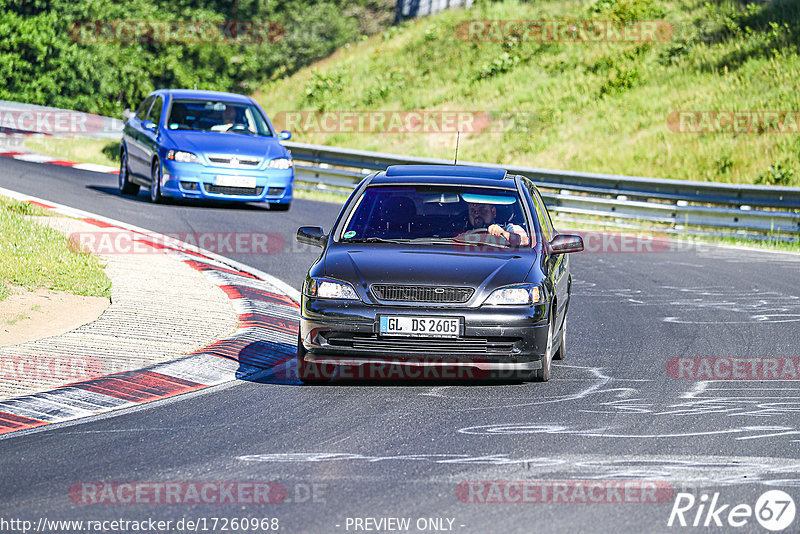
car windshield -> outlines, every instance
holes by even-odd
[[[374,186],[367,188],[360,198],[358,203],[340,237],[342,242],[401,242],[436,243],[440,242],[488,245],[502,248],[514,245],[528,245],[530,232],[516,191],[460,186]],[[522,237],[514,242],[507,234],[515,234]]]
[[[268,124],[256,106],[249,104],[207,100],[175,100],[172,104],[166,127],[170,130],[193,130],[219,132],[236,134],[274,136]]]

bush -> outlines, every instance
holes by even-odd
[[[787,186],[791,184],[794,176],[794,169],[790,168],[784,167],[782,163],[776,163],[769,166],[765,173],[759,173],[755,180],[755,184],[774,185],[780,185]]]
[[[339,47],[358,38],[362,33],[380,31],[391,23],[393,5],[384,0],[299,0],[295,2],[265,2],[254,0],[233,3],[208,1],[195,8],[189,1],[133,0],[118,4],[100,0],[74,2],[70,0],[30,1],[0,0],[0,76],[4,82],[0,87],[0,99],[47,105],[119,117],[124,108],[135,108],[150,91],[157,88],[175,87],[208,89],[250,93],[268,79],[286,75],[329,55]],[[89,42],[76,31],[76,23],[91,21],[122,21],[138,21],[276,21],[285,28],[285,34],[276,42],[253,43],[141,42]]]

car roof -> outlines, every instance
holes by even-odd
[[[238,94],[225,92],[204,90],[178,89],[168,89],[157,91],[171,94],[173,98],[209,100],[216,100],[243,103],[251,103],[252,101],[250,97]]]
[[[505,169],[459,165],[393,165],[377,175],[370,181],[370,185],[409,184],[444,185],[460,185],[477,186],[508,189],[516,189],[516,185],[512,176]]]

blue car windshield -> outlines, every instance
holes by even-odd
[[[176,100],[172,104],[170,114],[167,121],[167,129],[172,130],[192,130],[252,135],[274,136],[268,124],[256,106],[250,104],[208,100]]]
[[[510,241],[489,233],[498,233],[497,225],[505,232],[510,232],[521,236],[522,245],[528,245],[530,233],[517,191],[463,186],[444,186],[410,185],[406,186],[372,186],[367,188],[360,198],[340,236],[341,242],[354,242],[391,240],[422,242],[475,242],[485,245],[493,243],[500,247],[510,246]]]

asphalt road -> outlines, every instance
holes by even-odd
[[[797,358],[800,329],[800,259],[794,256],[679,244],[675,249],[649,253],[587,252],[573,256],[574,294],[570,310],[567,360],[555,364],[552,381],[544,384],[346,384],[308,388],[270,374],[124,412],[0,440],[0,531],[3,519],[140,520],[173,520],[206,518],[197,531],[236,531],[214,518],[276,518],[282,532],[354,532],[377,526],[355,518],[410,518],[409,531],[498,532],[632,532],[700,531],[714,493],[724,526],[711,531],[766,532],[753,516],[739,529],[725,523],[734,504],[754,505],[765,491],[779,488],[800,502],[800,379],[781,367],[785,380],[699,380],[671,378],[667,364],[673,358]],[[117,195],[114,176],[1,159],[0,186],[104,215],[161,232],[278,232],[288,246],[280,254],[232,256],[298,287],[315,250],[292,246],[295,228],[308,224],[329,228],[339,208],[329,204],[297,200],[288,214],[257,207],[203,207],[148,204],[144,191],[137,200]],[[278,482],[286,488],[288,498],[279,504],[76,504],[69,492],[83,482]],[[503,500],[502,485],[469,486],[479,481],[570,481],[559,502],[469,502],[485,498]],[[628,487],[666,487],[667,497],[640,504],[633,490],[622,504],[612,491],[603,494],[608,502],[583,502],[574,481],[594,481],[612,489],[627,480]],[[689,526],[667,526],[678,493],[691,493],[698,502],[684,514]],[[798,518],[785,531],[800,531]],[[705,508],[692,527],[701,502]]]

